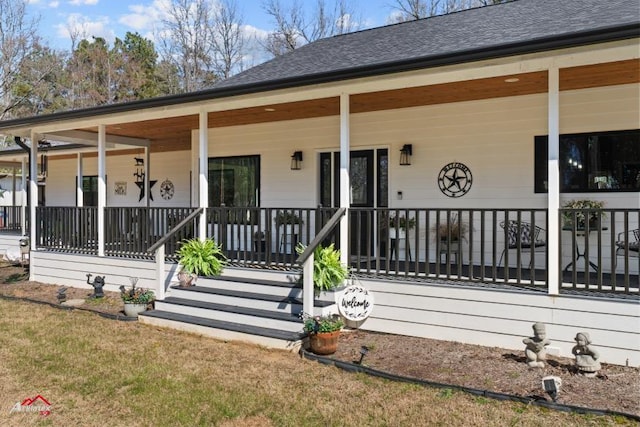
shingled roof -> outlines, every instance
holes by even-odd
[[[5,121],[0,121],[0,129],[64,119],[70,119],[223,98],[238,95],[349,79],[473,61],[640,37],[640,9],[636,0],[516,0],[508,3],[467,10],[445,15],[376,28],[319,40],[220,82],[207,90],[76,110]]]
[[[326,81],[441,65],[584,44],[605,39],[625,38],[640,33],[640,10],[637,1],[623,0],[517,0],[509,3],[478,8],[332,37],[314,42],[236,75],[215,85],[214,88],[226,88],[249,85],[258,85],[315,80]]]

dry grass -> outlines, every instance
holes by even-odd
[[[236,343],[227,343],[131,322],[111,321],[87,312],[68,311],[22,302],[0,300],[0,403],[0,426],[65,425],[101,426],[105,425],[150,426],[173,425],[273,426],[426,425],[564,425],[618,425],[629,421],[610,417],[596,417],[557,412],[510,402],[501,402],[449,391],[392,382],[346,372],[301,359],[297,355]],[[53,404],[52,414],[47,419],[34,414],[8,414],[15,402],[40,394]]]

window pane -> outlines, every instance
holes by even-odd
[[[625,192],[640,191],[640,130],[577,134],[560,136],[559,166],[560,170],[560,192]],[[547,192],[547,169],[548,137],[539,135],[535,140],[535,192]]]
[[[209,158],[209,204],[213,207],[219,206],[238,207],[259,207],[259,156],[248,156],[244,157]]]

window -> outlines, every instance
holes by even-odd
[[[216,207],[224,206],[231,207],[257,207],[260,203],[259,189],[260,163],[260,156],[242,156],[239,157],[210,158],[208,168],[209,192],[209,206]]]
[[[560,191],[565,193],[580,192],[631,192],[640,191],[640,130],[604,132],[560,135],[559,157]],[[544,193],[548,191],[547,185],[548,173],[548,136],[536,136],[535,141],[535,193]]]
[[[98,206],[98,176],[82,176],[83,206]]]

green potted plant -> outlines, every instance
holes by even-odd
[[[389,216],[389,238],[394,239],[397,237],[402,238],[406,235],[406,231],[414,228],[416,223],[415,217],[411,217],[407,218],[403,215],[397,217],[394,215]]]
[[[606,213],[599,211],[604,208],[606,202],[587,199],[583,199],[579,200],[571,200],[562,205],[563,210],[562,214],[563,222],[563,226],[569,228],[573,228],[573,220],[576,219],[576,225],[578,229],[585,229],[587,220],[590,229],[597,229],[602,219],[606,218]]]
[[[180,266],[178,277],[181,286],[189,286],[193,284],[198,276],[211,276],[220,275],[227,263],[227,259],[224,254],[220,245],[210,238],[203,240],[195,238],[182,241],[177,253]]]
[[[303,315],[304,325],[304,330],[308,335],[310,348],[314,353],[324,355],[333,354],[337,349],[338,340],[341,330],[344,326],[344,322],[340,316],[335,315],[315,316],[311,316]]]
[[[340,255],[340,251],[336,249],[333,243],[325,247],[321,245],[316,248],[314,252],[313,280],[314,286],[314,291],[317,297],[321,292],[333,290],[344,282],[348,276],[348,268],[341,262]],[[303,253],[306,247],[301,243],[295,248],[298,254]]]
[[[123,285],[119,287],[121,298],[124,304],[124,312],[126,316],[133,317],[137,317],[139,313],[146,311],[148,306],[154,299],[154,293],[152,290],[139,287],[136,286],[138,278],[130,278],[132,285],[129,289]]]

